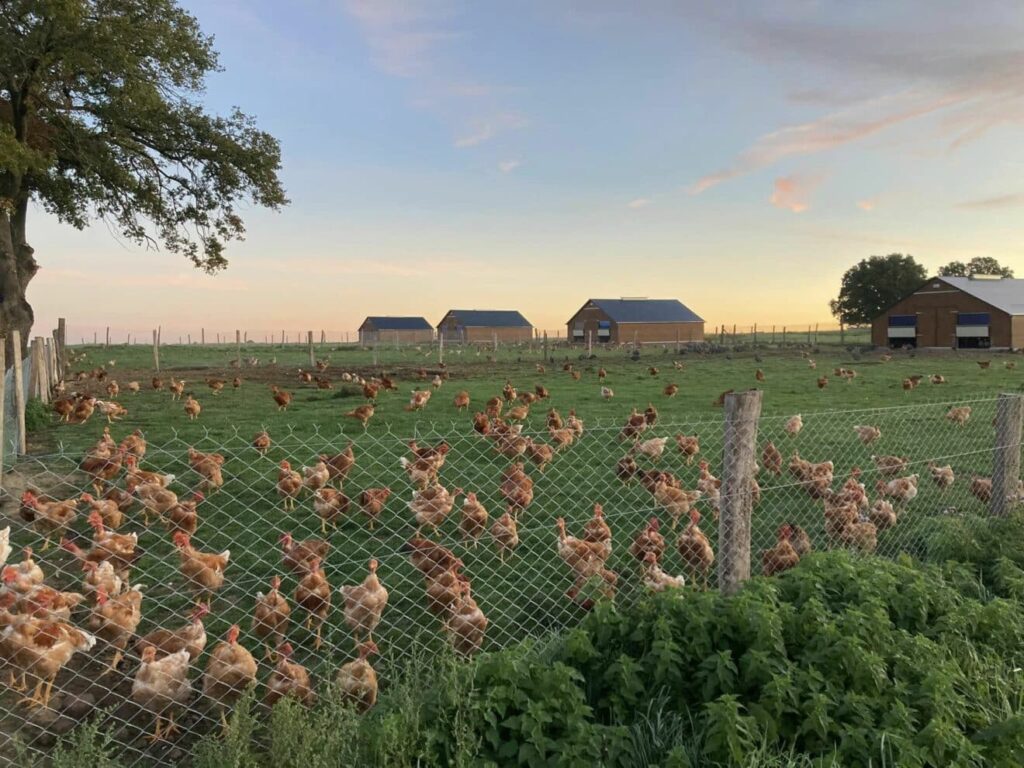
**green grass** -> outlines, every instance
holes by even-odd
[[[990,472],[992,397],[1002,390],[1021,390],[1021,371],[1003,369],[1004,355],[991,355],[992,370],[980,371],[973,355],[902,355],[882,364],[878,354],[839,348],[812,350],[816,371],[794,350],[763,352],[759,363],[750,352],[676,356],[671,349],[644,349],[635,362],[626,350],[600,350],[593,360],[580,360],[580,350],[552,349],[545,375],[536,373],[540,347],[502,348],[496,352],[445,350],[451,376],[421,415],[404,411],[410,388],[425,386],[413,373],[421,366],[438,370],[428,350],[377,350],[383,366],[374,369],[372,350],[329,348],[317,352],[331,357],[329,376],[338,386],[341,371],[397,373],[400,392],[382,395],[368,432],[342,414],[364,401],[354,387],[325,392],[297,382],[296,369],[309,365],[304,347],[243,346],[242,355],[262,358],[259,368],[242,368],[243,388],[212,396],[203,382],[207,376],[231,378],[235,347],[162,347],[163,377],[185,378],[204,408],[199,421],[188,423],[180,403],[150,389],[152,354],[148,346],[74,348],[85,355],[74,370],[115,362],[109,373],[122,384],[139,379],[143,392],[118,397],[130,415],[111,429],[117,439],[138,426],[150,441],[145,467],[175,473],[179,495],[197,482],[186,461],[187,447],[224,452],[226,486],[201,505],[197,547],[233,551],[226,586],[216,597],[207,630],[217,638],[235,621],[247,632],[254,597],[280,569],[278,537],[286,529],[298,538],[321,534],[308,497],[286,515],[275,493],[277,462],[286,457],[299,467],[354,440],[357,463],[344,488],[353,497],[366,487],[386,485],[396,490],[374,535],[356,512],[330,537],[334,547],[325,568],[334,588],[362,580],[369,557],[380,559],[380,576],[392,595],[376,638],[383,654],[377,665],[386,682],[410,656],[442,647],[439,623],[424,607],[422,580],[399,549],[415,527],[406,506],[412,490],[398,463],[405,438],[448,439],[453,449],[441,474],[443,484],[477,491],[494,518],[502,512],[496,486],[506,462],[471,432],[469,414],[457,414],[450,401],[457,390],[466,389],[478,408],[509,379],[523,390],[543,382],[562,415],[574,407],[588,426],[584,439],[559,456],[543,476],[530,468],[536,483],[534,504],[525,516],[518,555],[503,566],[490,546],[467,550],[457,539],[457,514],[450,516],[439,537],[463,558],[479,604],[490,619],[485,648],[492,649],[575,624],[583,613],[563,596],[571,577],[554,552],[554,519],[562,514],[577,535],[596,501],[604,504],[617,548],[609,564],[622,575],[619,599],[629,602],[638,589],[626,549],[634,533],[654,511],[650,497],[640,486],[622,487],[612,470],[626,449],[615,436],[631,407],[655,403],[662,419],[652,434],[698,433],[714,472],[721,469],[721,411],[711,406],[720,391],[753,387],[756,367],[765,371],[762,437],[813,461],[834,460],[839,483],[854,465],[870,468],[871,453],[901,453],[917,461],[952,455],[958,485],[943,495],[923,478],[921,492],[896,528],[880,535],[880,553],[923,552],[931,524],[949,506],[980,511],[980,504],[967,494],[965,475]],[[57,495],[70,495],[86,485],[74,467],[106,423],[98,416],[85,425],[50,425],[32,435],[37,454],[15,468]],[[135,578],[148,586],[141,633],[161,624],[178,623],[194,598],[182,589],[177,555],[163,529],[154,527],[140,537],[145,552]],[[754,553],[771,544],[782,519],[797,521],[824,547],[820,508],[784,476],[777,480],[761,477],[766,496],[754,514]],[[315,653],[297,610],[291,636],[297,655],[322,681],[354,653],[336,596],[321,652]],[[49,551],[42,562],[61,587],[72,587],[80,577],[66,552]],[[981,399],[968,426],[959,430],[944,419],[944,401]],[[904,394],[899,382],[911,374],[943,373],[950,383]],[[671,444],[659,466],[677,472],[686,487],[694,486],[698,469],[685,466]],[[854,438],[853,424],[878,423],[884,435],[875,446],[864,447]],[[860,375],[849,385],[835,378],[821,391],[814,382],[837,366],[854,367]],[[296,395],[288,412],[277,412],[267,388],[274,382]],[[805,430],[794,440],[783,436],[782,421],[796,411],[805,414]],[[266,428],[275,442],[266,458],[248,446],[254,432]],[[604,365],[616,397],[603,401],[595,370]],[[527,431],[543,433],[545,404],[530,416]],[[32,532],[15,524],[15,544],[37,543]],[[585,373],[574,383],[560,366],[567,359]],[[680,385],[679,394],[670,401],[661,392],[670,380]],[[715,523],[706,509],[702,527],[716,542]],[[290,597],[296,581],[286,575],[283,589]],[[70,386],[98,393],[95,381]],[[673,548],[666,569],[680,571]],[[74,528],[83,535],[89,531],[82,517]],[[126,524],[129,530],[142,530],[137,518]],[[657,378],[647,375],[651,364],[661,368]],[[673,370],[672,360],[683,361],[686,371]],[[255,650],[255,639],[243,633],[243,641]]]

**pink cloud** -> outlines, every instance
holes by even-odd
[[[868,199],[863,199],[856,202],[856,206],[863,211],[868,212],[873,211],[877,205],[877,199],[870,198]]]
[[[793,176],[775,178],[773,190],[770,200],[771,204],[779,208],[788,210],[794,213],[801,213],[809,209],[809,195],[820,182],[820,179],[816,178]]]

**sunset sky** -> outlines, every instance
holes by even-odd
[[[414,314],[436,322],[448,307],[519,308],[538,328],[557,329],[590,296],[678,297],[713,325],[825,322],[843,270],[864,256],[909,251],[931,270],[950,260],[992,255],[1024,275],[1024,12],[1019,2],[643,2],[404,2],[397,0],[191,0],[185,3],[215,38],[224,70],[212,78],[204,99],[217,112],[237,104],[283,142],[283,180],[292,204],[280,213],[249,212],[247,241],[229,247],[230,268],[213,278],[195,271],[182,258],[125,244],[101,223],[81,233],[33,212],[30,239],[42,268],[29,290],[39,333],[49,333],[59,314],[67,317],[72,341],[110,324],[117,340],[163,325],[166,335],[244,328],[256,339],[279,329],[353,331],[366,314]]]

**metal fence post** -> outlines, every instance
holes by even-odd
[[[992,516],[1006,517],[1016,502],[1020,501],[1018,489],[1021,459],[1020,445],[1022,426],[1024,419],[1024,399],[1021,395],[1010,393],[1000,393],[996,406],[995,443],[993,457],[992,492],[990,502],[990,512]]]
[[[753,505],[752,482],[755,470],[757,433],[763,394],[759,389],[725,396],[722,478],[721,488],[718,555],[719,559],[718,577],[720,590],[725,594],[734,594],[751,573],[751,516]]]

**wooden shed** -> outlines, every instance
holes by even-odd
[[[621,298],[617,299],[589,299],[567,322],[567,338],[574,342],[583,343],[591,340],[596,343],[688,343],[704,341],[704,320],[676,299]]]
[[[359,327],[359,342],[364,345],[376,343],[418,343],[429,342],[433,340],[433,328],[424,317],[368,316]]]
[[[514,310],[469,310],[453,309],[448,311],[438,324],[438,333],[443,336],[446,343],[490,343],[496,342],[512,343],[532,340],[533,335],[533,327],[522,314]]]
[[[918,289],[892,306],[872,322],[872,341],[876,346],[968,349],[1009,348],[1014,349],[1024,347],[1024,280],[989,276],[939,277],[930,279]]]

